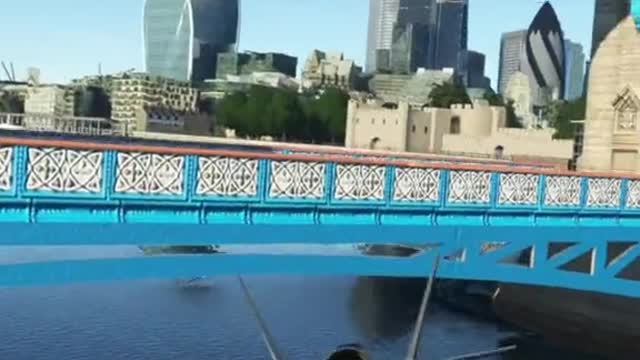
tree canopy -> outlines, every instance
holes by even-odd
[[[556,131],[554,138],[559,139],[573,139],[575,135],[576,127],[571,121],[585,119],[586,107],[586,97],[582,97],[572,101],[559,101],[554,103],[550,108],[549,115],[550,126],[554,127]]]
[[[277,89],[260,86],[254,86],[246,93],[238,92],[227,95],[218,103],[216,107],[219,124],[235,130],[240,137],[251,137],[270,136],[281,139],[319,143],[340,143],[344,142],[347,111],[348,95],[340,90],[333,88],[326,89],[323,94],[317,97],[299,95],[295,92],[282,89]]]
[[[464,87],[448,82],[445,82],[440,84],[436,84],[432,89],[429,96],[430,99],[429,106],[439,108],[449,108],[453,104],[470,104],[471,101]]]

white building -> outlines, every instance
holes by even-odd
[[[28,88],[25,100],[25,113],[54,115],[59,116],[74,116],[74,93],[72,89],[63,86],[55,85],[44,85],[42,86],[36,86]]]

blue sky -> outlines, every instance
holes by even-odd
[[[4,5],[0,15],[0,60],[14,62],[18,79],[24,78],[28,66],[40,67],[45,82],[66,82],[81,75],[97,73],[98,63],[102,63],[103,73],[114,72],[133,68],[142,69],[141,24],[142,0],[107,0],[103,1],[57,0],[19,0]],[[247,50],[284,52],[298,57],[301,64],[313,48],[342,51],[360,64],[364,65],[368,11],[368,0],[242,0],[242,10],[240,49]],[[469,48],[485,53],[487,57],[486,74],[492,78],[492,86],[496,84],[500,33],[526,28],[543,2],[538,0],[470,0]],[[551,1],[559,16],[566,37],[583,44],[587,53],[590,49],[594,0],[555,0]]]

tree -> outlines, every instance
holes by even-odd
[[[347,112],[349,96],[341,90],[334,88],[327,88],[317,101],[316,104],[320,120],[324,125],[328,131],[330,143],[344,142]]]
[[[432,89],[429,96],[430,98],[429,106],[439,108],[449,108],[453,104],[470,104],[471,102],[465,88],[449,82],[445,82],[440,84],[435,85]]]
[[[571,101],[559,101],[552,104],[549,114],[550,125],[556,129],[556,133],[554,134],[554,138],[559,139],[573,139],[575,136],[575,124],[571,123],[571,121],[578,120],[582,120],[585,118],[586,108],[586,99],[584,97]]]
[[[244,113],[244,109],[248,101],[247,94],[240,92],[235,92],[237,93],[230,94],[224,97],[216,108],[217,121],[222,126],[229,128],[234,129],[239,136],[245,136],[248,132],[248,124]]]
[[[505,102],[502,96],[492,91],[486,91],[483,96],[484,100],[487,100],[490,105],[493,106],[506,106]]]
[[[504,105],[506,113],[506,127],[509,128],[522,128],[523,126],[522,124],[515,113],[514,102],[513,100],[508,100],[506,104]]]

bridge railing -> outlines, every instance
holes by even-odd
[[[60,116],[50,114],[28,113],[24,114],[8,113],[0,113],[0,126],[3,125],[9,129],[72,134],[104,136],[127,136],[129,132],[125,123],[120,123],[112,121],[108,119],[89,117],[82,117]]]
[[[289,204],[373,207],[390,209],[508,211],[541,212],[640,212],[640,176],[609,174],[589,174],[555,170],[470,164],[430,163],[422,161],[390,160],[336,156],[267,153],[173,147],[162,147],[13,138],[0,138],[0,196],[7,197],[122,199],[195,203]]]

